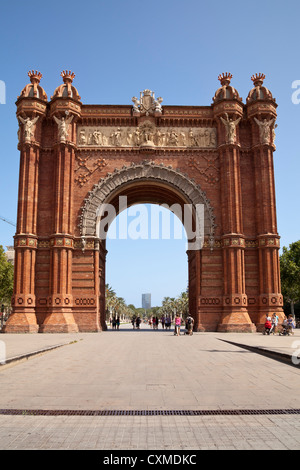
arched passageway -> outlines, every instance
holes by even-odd
[[[200,254],[205,238],[213,245],[215,227],[213,212],[209,202],[201,188],[178,172],[164,166],[154,164],[150,162],[145,162],[140,165],[134,165],[118,170],[94,187],[84,205],[81,218],[81,231],[83,240],[93,237],[100,241],[99,269],[101,274],[99,288],[100,300],[99,311],[101,328],[105,329],[105,311],[106,235],[109,226],[117,215],[133,205],[142,203],[155,204],[162,204],[173,212],[182,222],[187,234],[188,244],[187,248],[188,256],[188,278],[190,310],[195,319],[195,328],[197,328],[198,321],[197,308],[197,289],[200,284],[200,265],[195,261]]]

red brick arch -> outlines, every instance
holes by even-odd
[[[198,203],[204,207],[204,241],[199,249],[188,250],[190,313],[194,316],[196,331],[254,331],[263,327],[265,316],[274,312],[283,316],[279,266],[279,237],[277,227],[273,160],[276,111],[277,105],[270,91],[263,87],[264,74],[257,74],[252,77],[254,85],[244,104],[237,90],[230,85],[232,74],[226,73],[219,76],[221,84],[209,106],[182,106],[162,105],[163,100],[148,89],[132,99],[134,105],[84,105],[73,83],[75,75],[70,71],[62,71],[63,84],[58,86],[49,100],[39,84],[43,75],[32,70],[29,74],[31,84],[25,86],[16,102],[19,131],[20,170],[17,225],[15,240],[15,279],[12,303],[13,312],[5,326],[4,332],[55,332],[100,331],[105,329],[105,240],[100,239],[97,230],[100,215],[99,208],[104,203],[110,203],[119,211],[118,196],[128,196],[128,206],[140,202],[190,205],[195,209]]]

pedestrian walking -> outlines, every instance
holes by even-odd
[[[176,314],[175,321],[175,330],[174,335],[178,336],[180,335],[181,319],[180,315],[178,314]]]
[[[171,319],[169,315],[168,315],[166,319],[165,324],[166,329],[169,329],[170,331],[171,325]]]
[[[273,335],[277,332],[277,328],[279,320],[279,318],[275,312],[274,312],[272,316],[271,323],[271,327],[270,334],[274,334]]]
[[[288,317],[287,322],[287,327],[288,335],[292,334],[292,335],[294,334],[293,329],[295,328],[295,324],[294,320],[293,315],[290,314]]]
[[[193,318],[189,313],[186,319],[186,331],[187,329],[186,333],[187,335],[191,335],[193,334],[193,330],[194,320]]]

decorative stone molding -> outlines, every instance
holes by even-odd
[[[181,193],[186,200],[195,207],[198,204],[204,204],[204,217],[205,221],[204,234],[205,238],[209,240],[210,247],[212,248],[214,244],[214,238],[216,225],[212,206],[205,193],[196,183],[184,174],[170,166],[167,167],[162,164],[157,164],[153,162],[144,161],[139,164],[134,164],[117,169],[112,173],[110,173],[97,184],[94,187],[89,193],[82,208],[79,226],[82,239],[89,237],[97,237],[96,228],[97,211],[100,205],[106,203],[110,195],[128,183],[142,181],[154,181],[164,183],[174,188]]]
[[[268,235],[266,236],[260,236],[259,241],[259,247],[274,247],[279,248],[280,246],[280,240],[278,235]]]
[[[15,249],[19,247],[26,248],[36,248],[37,246],[37,240],[35,237],[26,235],[19,235],[21,236],[17,236],[14,241],[14,245]]]

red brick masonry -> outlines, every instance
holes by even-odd
[[[20,166],[17,229],[15,237],[15,281],[12,314],[5,327],[5,332],[57,332],[100,331],[105,329],[105,241],[98,238],[98,208],[104,202],[110,202],[119,211],[119,196],[127,196],[128,205],[141,202],[176,204],[205,204],[205,238],[202,250],[188,250],[190,312],[194,317],[196,331],[256,331],[262,328],[267,313],[283,314],[279,267],[279,237],[277,230],[273,160],[276,111],[277,105],[271,93],[263,84],[265,77],[260,73],[252,77],[253,86],[244,104],[238,93],[230,84],[232,76],[226,73],[219,76],[221,87],[217,90],[210,106],[163,106],[150,90],[144,90],[139,99],[133,98],[134,105],[84,105],[73,84],[74,74],[68,71],[62,72],[63,84],[58,86],[50,100],[40,85],[41,73],[31,71],[29,83],[22,91],[16,102],[19,131]]]

